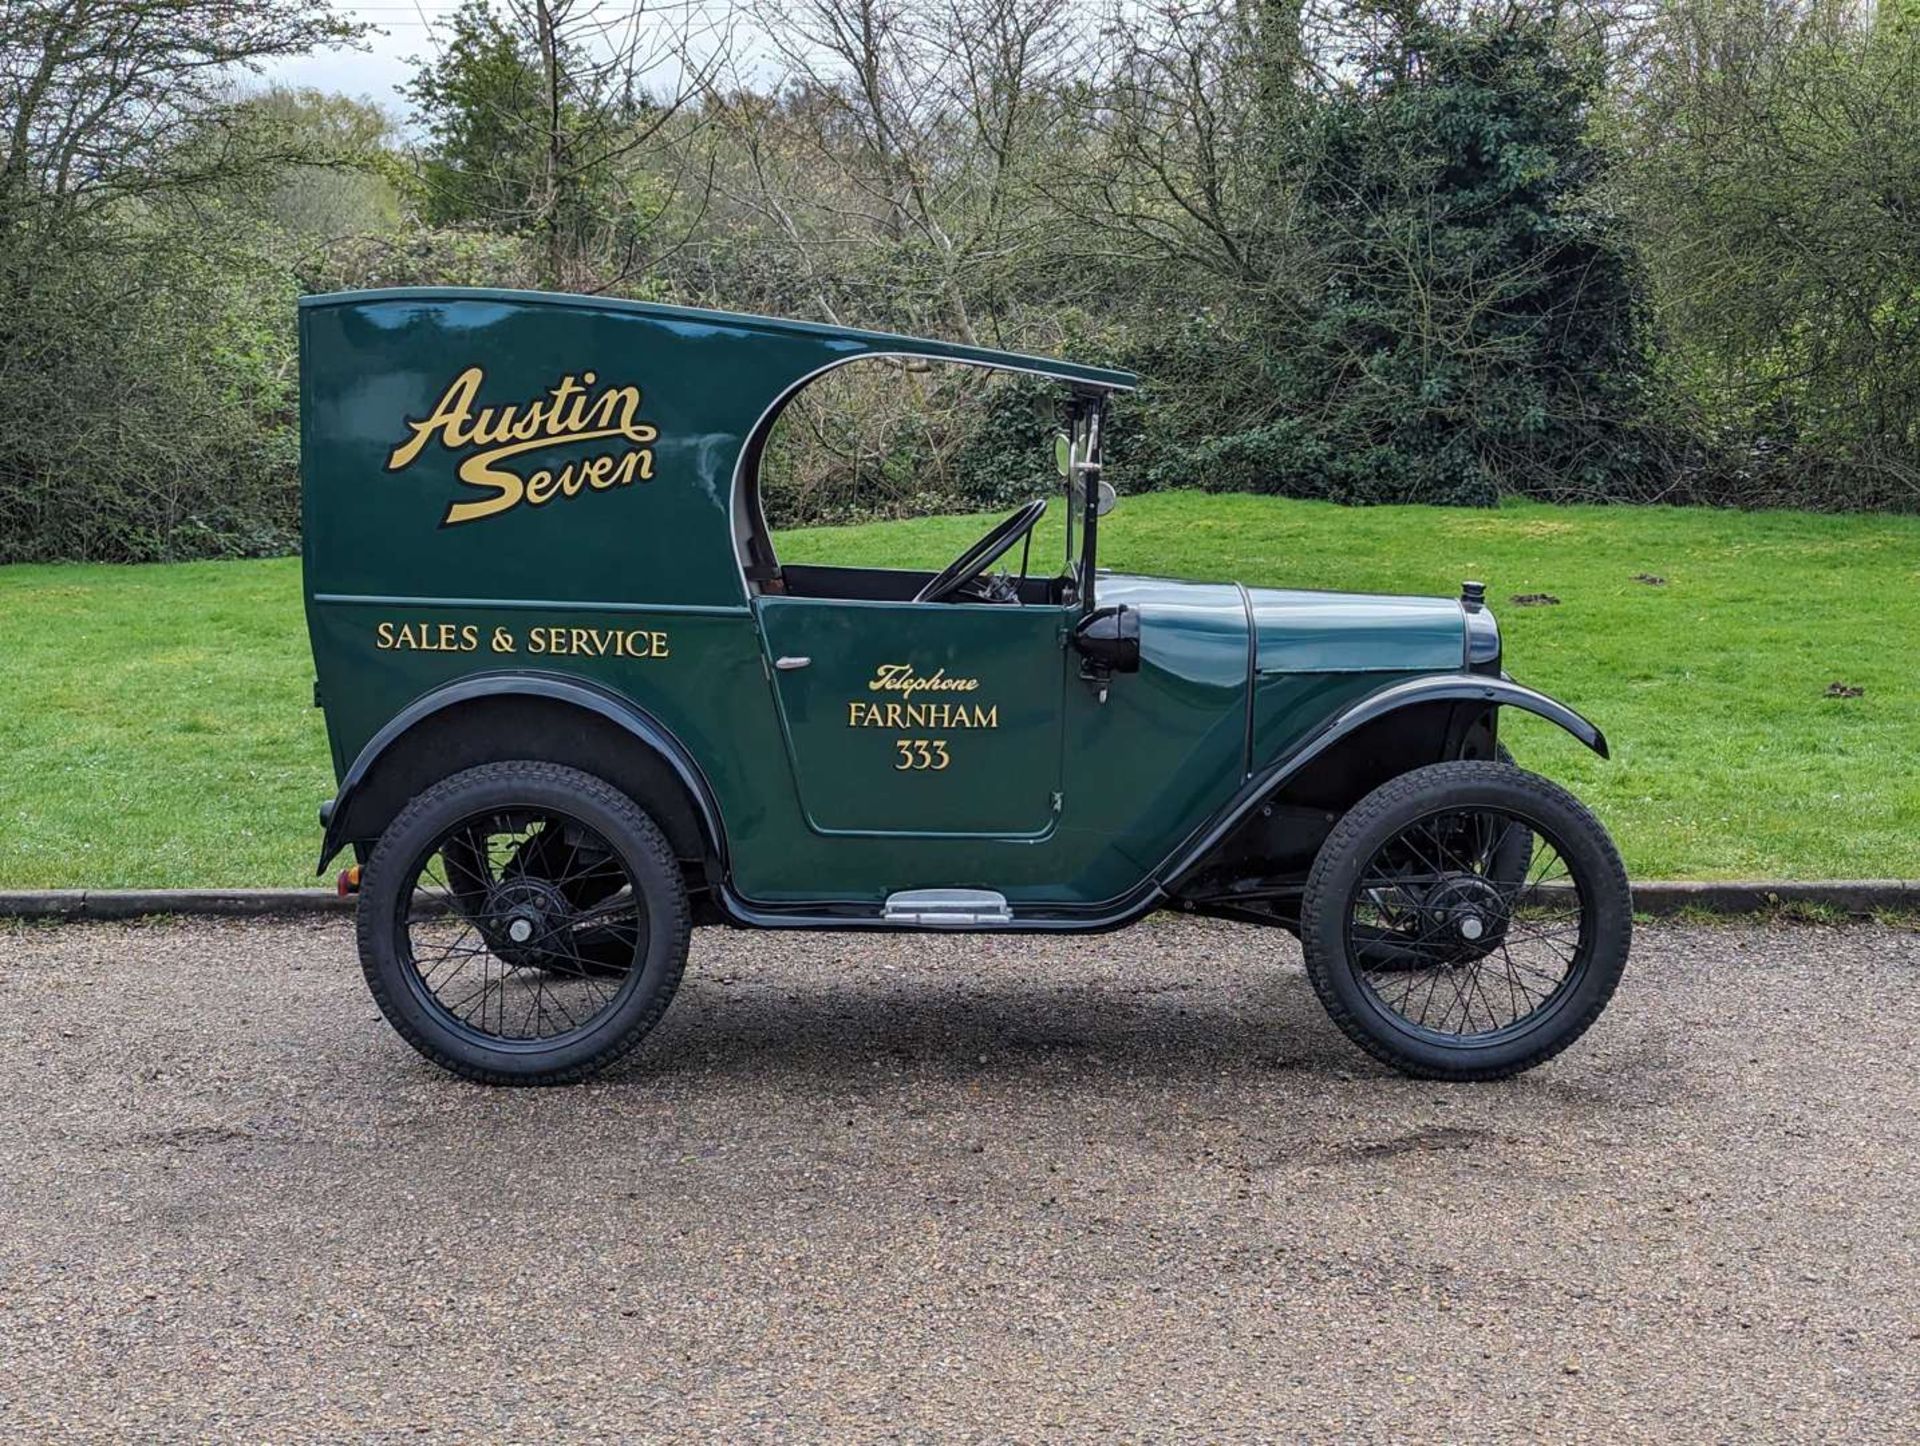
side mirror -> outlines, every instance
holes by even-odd
[[[1099,485],[1096,503],[1096,515],[1102,517],[1112,512],[1117,505],[1117,495],[1112,485],[1102,480]]]
[[[1135,673],[1140,667],[1139,616],[1136,610],[1124,605],[1094,609],[1078,624],[1073,635],[1074,645],[1095,673]]]
[[[1054,461],[1057,472],[1064,478],[1069,477],[1071,456],[1071,442],[1066,432],[1057,432],[1054,441]]]

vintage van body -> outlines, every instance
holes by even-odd
[[[1631,912],[1617,855],[1596,822],[1560,789],[1497,759],[1501,708],[1543,714],[1604,756],[1602,733],[1573,710],[1504,676],[1499,633],[1475,583],[1455,599],[1346,595],[1114,574],[1097,568],[1106,401],[1135,382],[1121,372],[900,336],[609,299],[511,292],[401,290],[307,297],[300,312],[306,613],[339,792],[324,808],[321,867],[351,846],[364,961],[375,995],[408,1040],[447,1067],[494,1082],[574,1080],[631,1048],[664,1008],[683,967],[690,923],[825,929],[1106,930],[1172,905],[1300,934],[1317,989],[1353,1037],[1398,1068],[1454,1078],[1511,1074],[1565,1047],[1604,1005],[1625,961]],[[781,564],[762,512],[758,471],[771,429],[797,392],[835,367],[880,356],[1022,372],[1059,386],[1068,553],[1052,576],[993,574],[1049,507],[1035,498],[942,573]]]

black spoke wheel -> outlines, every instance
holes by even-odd
[[[492,919],[516,900],[536,909],[551,891],[557,929],[559,909],[578,916],[552,938],[550,947],[510,948],[527,966],[542,968],[560,978],[587,976],[608,979],[624,977],[631,963],[634,944],[633,912],[621,902],[632,897],[632,882],[605,840],[575,819],[522,812],[462,821],[449,829],[416,882],[416,891],[442,895],[493,942],[511,946]]]
[[[1311,980],[1336,1022],[1370,1053],[1408,1074],[1437,1078],[1488,1080],[1530,1069],[1574,1042],[1605,1006],[1625,966],[1631,931],[1631,903],[1623,868],[1607,834],[1587,810],[1557,785],[1505,763],[1458,762],[1417,769],[1384,785],[1355,806],[1331,832],[1311,872],[1303,904],[1302,942]]]
[[[361,960],[375,999],[396,1029],[425,1056],[461,1075],[491,1083],[565,1083],[582,1078],[631,1050],[664,1012],[685,966],[689,915],[678,863],[659,829],[636,804],[600,779],[556,764],[509,762],[478,767],[449,778],[414,799],[383,835],[368,864],[358,913]]]

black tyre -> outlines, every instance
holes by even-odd
[[[1506,763],[1465,761],[1429,765],[1389,781],[1361,800],[1331,831],[1310,872],[1302,906],[1302,944],[1309,977],[1336,1024],[1372,1055],[1406,1073],[1427,1079],[1484,1080],[1511,1076],[1550,1059],[1582,1035],[1610,999],[1625,967],[1631,940],[1631,899],[1623,866],[1605,830],[1577,800],[1554,783]],[[1520,869],[1512,839],[1525,835],[1529,855]]]
[[[1534,841],[1530,830],[1518,828],[1503,833],[1497,848],[1487,862],[1489,875],[1505,884],[1516,885],[1524,881],[1531,864]],[[1504,744],[1497,744],[1495,757],[1501,764],[1517,767],[1516,760]]]
[[[1510,889],[1523,885],[1534,860],[1535,837],[1529,828],[1518,826],[1483,833],[1478,841],[1482,852],[1460,862],[1494,882]],[[1422,967],[1421,958],[1388,938],[1375,945],[1360,940],[1356,950],[1356,960],[1366,969],[1380,973],[1403,972]],[[1472,946],[1461,943],[1462,952],[1475,959],[1497,949],[1503,936],[1500,931],[1490,931]],[[1495,756],[1500,763],[1512,766],[1515,761],[1504,745],[1499,745]]]
[[[427,1059],[468,1078],[491,1084],[573,1083],[628,1054],[662,1016],[681,980],[689,945],[689,909],[678,861],[658,827],[631,799],[593,775],[554,764],[516,760],[476,767],[446,779],[413,799],[383,834],[366,867],[357,914],[361,963],[375,1001],[394,1028]]]

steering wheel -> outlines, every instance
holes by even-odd
[[[980,574],[1015,543],[1035,527],[1048,508],[1048,498],[1036,498],[1005,518],[927,583],[913,598],[914,602],[943,602]]]

